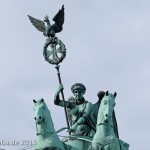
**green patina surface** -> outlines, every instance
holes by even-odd
[[[62,41],[57,38],[55,33],[61,32],[63,28],[62,27],[64,23],[64,5],[53,18],[54,24],[51,25],[48,16],[44,17],[44,21],[28,16],[32,24],[47,37],[45,44],[43,48],[43,55],[46,61],[51,64],[56,65],[57,75],[58,75],[59,85],[54,97],[54,104],[64,108],[67,123],[67,127],[60,129],[56,132],[54,126],[49,109],[43,99],[37,100],[33,100],[34,104],[34,115],[36,127],[36,144],[34,147],[35,150],[129,150],[129,145],[125,142],[119,139],[118,128],[114,109],[115,103],[116,92],[113,94],[108,92],[100,91],[97,93],[98,99],[97,103],[93,104],[85,99],[84,95],[86,91],[86,87],[82,83],[78,83],[74,84],[71,88],[73,95],[66,100],[65,100],[63,91],[64,89],[61,79],[60,75],[59,66],[58,64],[62,62],[66,55],[66,48]],[[56,133],[63,131],[64,129],[68,129],[69,136],[65,136],[61,141]],[[60,98],[60,93],[62,96],[62,101]]]
[[[112,119],[115,103],[115,98],[117,94],[115,92],[114,94],[106,92],[102,99],[98,109],[97,120],[95,128],[96,128],[95,132],[91,132],[94,134],[88,134],[93,130],[92,128],[88,123],[86,119],[91,116],[90,115],[91,111],[92,113],[92,106],[93,106],[90,102],[89,106],[86,111],[86,106],[88,102],[83,101],[83,95],[85,92],[85,86],[82,84],[77,83],[72,86],[72,90],[74,94],[74,99],[81,101],[77,103],[74,101],[66,101],[66,105],[68,109],[73,109],[73,112],[76,111],[81,114],[88,115],[85,117],[79,114],[79,118],[77,113],[73,113],[73,117],[71,117],[72,121],[71,127],[69,130],[72,134],[68,136],[64,136],[64,137],[61,142],[58,136],[56,130],[55,132],[54,126],[49,109],[43,99],[37,100],[39,101],[34,100],[34,115],[36,126],[37,143],[35,146],[35,150],[45,150],[50,149],[57,150],[85,150],[89,149],[94,150],[128,150],[129,146],[127,143],[119,139],[115,133],[114,129],[113,118]],[[59,96],[60,91],[64,89],[62,85],[60,85],[57,91],[54,99],[54,103],[62,107],[63,105],[62,101],[58,98]],[[83,132],[81,132],[83,126],[88,126],[87,130],[83,130]],[[73,120],[74,118],[75,116],[76,118],[77,119]],[[85,114],[83,113],[86,112]]]

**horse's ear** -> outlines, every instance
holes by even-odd
[[[37,102],[34,98],[33,101],[34,103],[38,103]]]
[[[41,98],[41,102],[44,102],[44,100],[45,99]]]
[[[114,94],[114,97],[118,96],[117,95],[116,91]]]
[[[106,96],[110,95],[109,94],[109,91],[106,91]]]

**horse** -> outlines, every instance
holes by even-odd
[[[38,100],[33,100],[34,104],[34,117],[36,125],[36,134],[37,138],[35,148],[34,146],[34,150],[77,150],[77,149],[73,147],[62,142],[59,138],[54,128],[54,125],[51,116],[50,112],[43,98],[42,98]]]
[[[36,124],[36,130],[37,140],[36,145],[34,149],[37,150],[46,149],[65,150],[64,146],[57,135],[55,131],[54,126],[52,121],[50,112],[45,102],[44,103],[44,99],[37,100],[39,101],[33,100],[34,104],[35,102],[34,109],[34,117]]]
[[[125,142],[121,141],[123,140],[118,139],[116,135],[115,135],[113,122],[112,120],[112,116],[115,104],[115,98],[117,94],[116,91],[114,94],[110,93],[107,91],[104,96],[101,102],[98,113],[97,119],[96,132],[93,138],[92,143],[92,150],[128,150],[129,145]]]

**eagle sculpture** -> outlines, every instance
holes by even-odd
[[[51,25],[49,19],[47,15],[46,16],[44,19],[44,21],[42,21],[38,19],[32,17],[28,15],[29,18],[31,22],[36,28],[38,30],[44,33],[42,34],[47,37],[55,37],[55,33],[61,32],[63,28],[62,25],[63,27],[64,21],[64,4],[62,7],[54,17],[53,20],[55,23]]]

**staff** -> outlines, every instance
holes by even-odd
[[[66,49],[64,44],[59,39],[55,37],[50,37],[52,38],[48,38],[44,46],[43,50],[43,54],[45,58],[45,60],[49,62],[51,64],[56,64],[55,69],[56,67],[59,83],[60,84],[62,84],[59,68],[61,67],[58,65],[61,61],[62,62],[66,55]],[[68,118],[66,107],[64,95],[63,90],[61,92],[63,103],[66,119],[68,129],[70,129]],[[49,45],[51,47],[51,51],[49,50],[48,49]],[[58,56],[58,53],[62,55],[60,56]],[[58,48],[55,47],[58,46]]]
[[[40,20],[35,18],[28,15],[29,18],[31,22],[35,27],[37,30],[42,32],[44,36],[48,37],[46,40],[46,42],[43,49],[43,55],[46,61],[52,64],[56,65],[57,72],[59,83],[59,84],[63,84],[62,83],[60,75],[59,68],[61,66],[57,65],[61,62],[62,62],[66,55],[66,50],[65,46],[61,40],[60,40],[55,36],[56,34],[57,33],[62,31],[64,22],[64,4],[62,7],[54,17],[53,19],[54,23],[51,26],[50,21],[47,15],[46,16],[43,21]],[[67,123],[68,130],[69,128],[70,130],[68,118],[65,101],[64,96],[64,94],[62,90],[61,92],[64,105],[64,109]],[[57,46],[58,48],[55,47]],[[60,55],[57,54],[59,53]],[[49,48],[50,46],[50,50]]]

